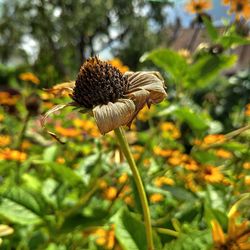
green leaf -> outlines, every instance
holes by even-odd
[[[206,28],[208,34],[212,42],[214,42],[218,39],[219,35],[217,30],[213,25],[211,21],[207,18],[205,17],[201,18],[203,19],[203,22]]]
[[[193,64],[189,67],[188,73],[186,79],[186,83],[188,88],[206,87],[211,81],[214,78],[220,73],[220,71],[226,68],[230,67],[235,63],[237,59],[237,55],[205,55],[200,58]]]
[[[164,250],[202,250],[200,249],[205,250],[211,249],[211,244],[212,242],[211,235],[210,231],[206,230],[204,231],[197,231],[191,232],[188,234],[181,234],[178,238],[177,240],[174,240],[169,243],[165,245]]]
[[[187,122],[190,127],[194,130],[206,130],[208,127],[208,125],[204,118],[202,117],[198,114],[191,110],[192,109],[181,107],[183,108],[176,109],[173,113],[181,120]]]
[[[73,170],[72,169],[65,166],[61,164],[51,163],[50,166],[53,171],[60,180],[64,183],[66,183],[70,185],[75,186],[80,183],[82,183],[82,180],[80,176]]]
[[[221,37],[220,36],[219,43],[225,48],[231,48],[233,46],[245,45],[249,45],[250,44],[250,40],[246,38],[240,36],[236,34],[231,34],[233,35],[225,35]]]
[[[49,147],[44,150],[43,155],[43,160],[49,162],[51,162],[55,160],[56,155],[58,147],[57,145],[53,145]]]
[[[166,71],[166,73],[170,74],[171,76],[176,82],[181,83],[181,80],[186,73],[186,71],[188,67],[188,65],[185,59],[175,51],[168,49],[158,49],[144,55],[141,60],[143,61],[146,60],[150,60],[157,66],[161,68]]]
[[[40,223],[44,211],[43,207],[46,205],[44,203],[42,206],[41,201],[38,201],[37,197],[34,195],[21,188],[15,187],[14,187],[6,191],[1,193],[0,214],[1,215],[11,221],[22,224],[33,224]]]
[[[143,223],[135,214],[131,213],[126,209],[120,209],[117,213],[112,219],[116,226],[115,227],[115,235],[119,242],[122,247],[123,250],[147,250],[147,245],[145,228]]]

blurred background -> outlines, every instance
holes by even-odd
[[[55,133],[52,138],[41,126],[41,116],[57,104],[65,104],[71,101],[67,83],[75,80],[81,64],[88,58],[96,55],[112,64],[122,72],[143,70],[160,72],[165,80],[168,97],[161,103],[141,110],[126,133],[135,160],[146,188],[152,220],[156,250],[250,249],[249,234],[250,216],[249,212],[250,172],[250,43],[249,36],[250,0],[60,0],[0,0],[0,241],[1,249],[37,250],[118,250],[147,250],[138,195],[131,174],[112,132],[104,136],[100,134],[93,117],[68,108],[48,118],[47,128]],[[54,138],[60,138],[61,144]],[[139,228],[136,235],[134,228]]]
[[[122,1],[52,1],[40,0],[32,1],[0,0],[1,35],[0,42],[1,84],[6,84],[8,77],[4,77],[7,68],[18,73],[28,69],[38,75],[43,86],[48,86],[58,81],[74,78],[82,62],[90,56],[97,55],[104,59],[120,58],[122,62],[133,70],[142,68],[139,59],[144,53],[158,47],[172,47],[176,49],[189,49],[194,50],[200,42],[205,40],[191,41],[192,31],[188,30],[194,21],[197,12],[185,8],[186,1],[182,0],[174,1]],[[229,5],[223,5],[223,1],[213,1],[213,8],[204,9],[211,17],[216,27],[222,27],[225,23],[235,21],[235,12],[229,13],[230,9]],[[248,53],[244,58],[249,58]],[[249,66],[249,61],[244,65]],[[186,32],[183,38],[182,32]]]

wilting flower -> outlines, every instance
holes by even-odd
[[[108,63],[96,57],[89,58],[81,67],[76,82],[71,82],[58,85],[47,91],[62,96],[60,94],[63,90],[67,90],[74,102],[62,105],[57,105],[46,113],[42,120],[43,127],[49,115],[68,106],[73,106],[80,109],[81,112],[87,112],[93,114],[100,132],[103,134],[107,133],[121,126],[127,125],[130,126],[133,120],[141,109],[146,105],[150,106],[152,104],[161,102],[166,96],[163,79],[158,72],[127,72],[123,74],[115,67]],[[56,136],[52,133],[49,133],[53,136]]]
[[[225,234],[222,229],[222,228],[219,223],[215,220],[211,220],[212,229],[212,233],[214,245],[214,250],[222,250],[220,249],[234,250],[238,249],[239,250],[243,250],[250,249],[250,229],[249,225],[250,225],[249,221],[246,220],[241,222],[242,223],[237,223],[238,219],[240,215],[238,211],[234,211],[233,213],[229,214],[229,219],[227,233]]]
[[[204,12],[204,10],[211,9],[212,7],[212,2],[208,0],[191,0],[186,6],[186,10],[190,13],[195,14]]]

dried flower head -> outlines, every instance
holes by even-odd
[[[75,82],[70,82],[57,85],[47,91],[56,95],[60,97],[65,90],[74,101],[70,103],[62,105],[57,105],[46,113],[42,120],[43,127],[49,115],[67,106],[73,106],[79,108],[83,112],[88,112],[94,116],[98,127],[101,133],[104,134],[117,128],[126,125],[130,126],[133,120],[141,109],[146,105],[150,106],[152,104],[161,102],[167,96],[164,85],[164,80],[158,72],[127,72],[123,75],[118,69],[107,62],[103,61],[96,57],[91,57],[82,66]],[[53,133],[50,134],[55,137]]]

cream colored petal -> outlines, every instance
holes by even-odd
[[[131,73],[133,72],[128,72],[124,75],[128,77],[129,84],[129,88],[127,92],[126,96],[133,99],[134,101],[138,102],[145,101],[149,104],[154,103],[158,103],[162,101],[167,95],[165,90],[164,81],[162,77],[159,72],[155,72],[153,71],[151,72],[139,72]]]
[[[119,99],[118,101],[114,103],[110,102],[106,105],[100,105],[96,106],[93,110],[93,114],[100,132],[103,134],[107,133],[121,126],[126,125],[131,119],[135,111],[135,106],[133,101],[128,99]]]
[[[57,97],[65,96],[67,95],[71,95],[73,94],[73,90],[75,85],[75,81],[69,81],[71,82],[66,82],[58,84],[57,84],[51,88],[50,89],[46,89],[45,91],[56,96]]]

